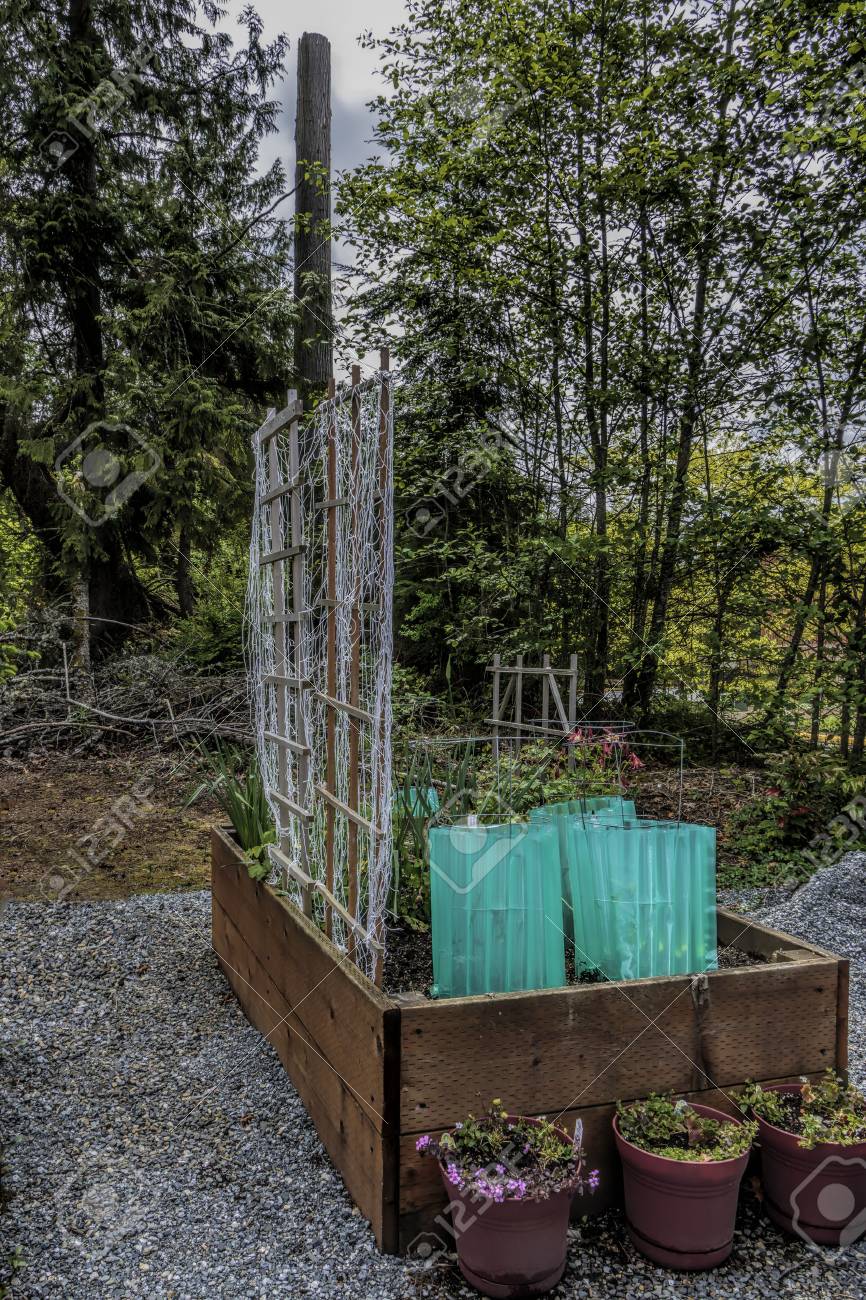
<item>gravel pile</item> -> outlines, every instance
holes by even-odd
[[[851,1077],[861,1087],[866,1087],[866,852],[853,852],[844,856],[837,864],[820,870],[801,887],[784,899],[770,898],[751,905],[750,912],[768,925],[817,944],[851,960],[849,1000],[849,1040]],[[866,1277],[862,1291],[866,1294]]]
[[[122,901],[75,904],[9,904],[0,916],[0,946],[5,958],[0,1004],[4,1090],[0,1275],[15,1297],[96,1300],[135,1297],[186,1300],[313,1296],[337,1300],[445,1300],[473,1296],[448,1258],[429,1268],[379,1255],[367,1224],[354,1210],[273,1050],[244,1019],[211,951],[209,894],[141,896]],[[651,1266],[633,1251],[614,1212],[574,1230],[567,1275],[553,1295],[571,1298],[808,1297],[818,1300],[854,1300],[866,1294],[866,1251],[851,1251],[834,1262],[775,1231],[748,1190],[743,1197],[734,1258],[711,1275],[678,1276]],[[783,905],[791,913],[771,920],[861,960],[866,946],[866,858],[853,855]],[[862,988],[858,981],[852,1019],[852,1042],[862,1068]]]

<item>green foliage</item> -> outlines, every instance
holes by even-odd
[[[821,1143],[833,1143],[845,1146],[866,1142],[866,1098],[859,1090],[828,1067],[820,1082],[814,1083],[804,1079],[799,1094],[787,1094],[765,1089],[759,1084],[750,1084],[741,1096],[740,1101],[762,1119],[799,1137],[798,1145],[810,1149]]]
[[[517,749],[503,740],[497,757],[490,739],[449,739],[405,745],[395,756],[395,793],[393,813],[393,864],[391,910],[410,925],[430,924],[428,831],[431,824],[447,825],[472,813],[484,820],[524,820],[533,808],[586,795],[620,794],[632,768],[628,743],[613,745],[606,736],[595,737],[578,729],[577,743],[570,747],[574,765],[570,768],[567,748],[550,741],[529,741]]]
[[[766,787],[762,795],[735,814],[731,822],[730,848],[746,863],[757,863],[762,879],[778,879],[780,874],[810,874],[816,864],[815,857],[803,856],[819,838],[834,841],[839,851],[856,841],[858,834],[852,835],[852,823],[837,816],[851,799],[866,788],[866,776],[853,774],[837,756],[824,750],[813,751],[795,748],[787,752],[771,756],[767,763]],[[828,862],[839,854],[828,853],[826,845],[821,851]]]
[[[235,830],[240,845],[249,859],[248,872],[253,879],[266,879],[270,873],[267,845],[276,843],[276,834],[265,794],[265,781],[254,756],[228,745],[220,745],[203,753],[210,774],[189,797],[186,807],[205,794],[215,799]]]
[[[235,533],[219,538],[207,557],[200,556],[207,568],[199,568],[197,585],[199,594],[193,615],[173,621],[170,630],[172,643],[182,652],[184,659],[203,669],[241,668],[243,664],[243,626],[247,573],[247,528],[239,528]]]
[[[653,1154],[680,1161],[705,1162],[724,1160],[740,1156],[748,1150],[757,1133],[757,1125],[753,1122],[718,1121],[700,1114],[684,1100],[652,1093],[646,1100],[625,1104],[617,1103],[617,1123],[621,1135],[634,1145]]]
[[[13,635],[14,630],[24,619],[40,574],[40,556],[37,542],[23,521],[9,491],[0,490],[0,682],[13,675],[34,656],[29,647],[21,645]]]
[[[772,16],[760,3],[710,7],[699,24],[661,4],[510,4],[506,16],[476,0],[410,2],[405,24],[370,43],[381,56],[384,92],[376,101],[378,154],[341,179],[339,207],[366,281],[352,308],[359,334],[393,321],[402,365],[397,441],[399,655],[443,690],[445,663],[479,699],[492,650],[563,662],[577,650],[585,673],[584,710],[607,708],[604,686],[624,681],[617,710],[689,735],[712,760],[752,757],[756,722],[773,724],[776,748],[789,737],[847,735],[851,767],[862,763],[866,716],[866,547],[856,448],[842,457],[851,473],[832,476],[835,451],[857,441],[866,323],[860,271],[866,247],[862,84],[856,77],[840,95],[838,81],[862,35],[863,4]]]
[[[263,43],[261,23],[252,8],[244,9],[238,46],[222,29],[220,9],[191,0],[68,8],[54,1],[40,8],[27,1],[10,9],[0,71],[8,127],[0,144],[0,168],[6,180],[6,198],[0,218],[0,336],[4,342],[0,372],[0,472],[40,540],[51,583],[60,585],[108,567],[99,591],[103,614],[121,611],[138,591],[138,614],[159,604],[166,583],[183,587],[181,554],[195,553],[202,568],[228,531],[248,516],[251,491],[248,438],[268,403],[283,399],[295,306],[283,287],[291,275],[290,228],[277,209],[288,188],[282,162],[259,168],[259,143],[279,125],[280,106],[267,92],[282,75],[288,40]],[[116,456],[121,477],[140,472],[142,481],[116,513],[104,519],[105,492],[88,482],[84,454],[98,444]],[[71,146],[63,161],[50,156],[51,141]],[[92,528],[72,506],[103,522]],[[148,600],[139,593],[145,574],[150,585]]]

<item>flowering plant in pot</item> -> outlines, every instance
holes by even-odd
[[[573,1138],[549,1120],[510,1115],[497,1098],[482,1118],[470,1116],[437,1139],[425,1134],[415,1142],[419,1151],[437,1158],[448,1197],[460,1269],[466,1279],[481,1292],[492,1297],[521,1297],[542,1295],[554,1287],[565,1271],[568,1221],[573,1196],[598,1187],[598,1170],[583,1176],[585,1154],[581,1147],[582,1128],[579,1124]]]
[[[775,1224],[817,1245],[850,1245],[866,1232],[866,1097],[829,1068],[823,1078],[815,1084],[804,1078],[799,1084],[770,1086],[750,1084],[740,1099],[754,1114],[758,1123],[765,1205]]]
[[[692,1270],[707,1269],[722,1263],[731,1253],[739,1187],[756,1131],[755,1123],[738,1121],[713,1108],[653,1094],[647,1099],[625,1105],[619,1102],[613,1123],[615,1139],[623,1168],[626,1218],[631,1239],[640,1252],[652,1260],[671,1268]]]

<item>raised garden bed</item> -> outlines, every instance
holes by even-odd
[[[766,959],[696,977],[676,976],[434,1001],[414,993],[389,996],[376,989],[298,908],[249,876],[244,859],[227,829],[212,832],[213,944],[247,1017],[272,1042],[358,1208],[369,1220],[382,1250],[405,1252],[419,1233],[433,1229],[444,1204],[437,1168],[414,1150],[419,1133],[438,1133],[500,1096],[515,1113],[555,1116],[570,1132],[578,1115],[584,1122],[586,1148],[602,1179],[599,1193],[578,1203],[579,1213],[597,1212],[620,1198],[619,1174],[611,1127],[615,1102],[669,1090],[731,1112],[730,1093],[747,1080],[785,1082],[820,1074],[829,1065],[844,1071],[847,1061],[848,961],[719,908],[718,942]]]

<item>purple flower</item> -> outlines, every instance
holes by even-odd
[[[592,1191],[596,1190],[600,1183],[600,1175],[597,1169],[590,1172],[588,1180],[589,1187]]]
[[[506,1174],[506,1169],[504,1165],[498,1162],[495,1166],[496,1173],[501,1176]]]
[[[454,1185],[458,1185],[460,1182],[460,1171],[455,1162],[449,1162],[446,1166],[446,1175],[449,1181]]]
[[[416,1140],[416,1150],[419,1152],[423,1152],[429,1147],[431,1140],[430,1135],[423,1135]]]

